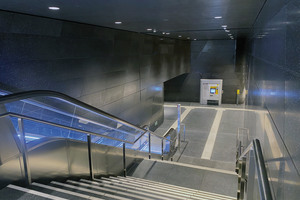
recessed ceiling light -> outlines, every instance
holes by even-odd
[[[229,33],[228,35],[230,36],[233,35]]]
[[[153,29],[153,32],[156,33],[157,32],[156,29]]]
[[[227,25],[222,25],[223,28],[227,28]]]
[[[119,21],[116,21],[115,24],[119,24],[118,25],[123,23]]]
[[[198,39],[193,39],[196,40]]]
[[[229,30],[225,30],[225,32],[231,32]]]
[[[216,16],[213,18],[217,19],[221,19],[223,17],[221,16]]]
[[[167,31],[166,35],[170,35],[169,31],[168,33]]]
[[[152,31],[152,29],[150,28],[148,28],[147,31]]]
[[[58,7],[50,6],[52,7],[48,7],[48,9],[53,10],[60,10],[60,8]]]
[[[167,34],[164,32],[162,32],[162,34]]]
[[[160,38],[160,40],[163,40],[163,38]]]
[[[181,38],[183,36],[180,35],[177,37]]]
[[[187,39],[190,39],[190,37],[187,37]]]

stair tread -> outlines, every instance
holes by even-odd
[[[68,199],[80,200],[89,199],[100,200],[104,200],[101,198],[93,197],[89,195],[79,193],[79,192],[72,191],[56,187],[39,183],[37,183],[33,182],[31,188],[32,188],[38,191],[43,192],[56,196]]]
[[[159,188],[159,187],[163,188],[167,190],[171,190],[175,189],[182,192],[194,192],[196,196],[203,195],[208,195],[220,198],[221,200],[222,198],[229,199],[236,199],[236,198],[229,196],[216,193],[207,192],[202,190],[198,190],[189,188],[185,188],[185,187],[168,184],[154,181],[150,180],[133,177],[128,176],[128,177],[125,178],[120,176],[117,178],[130,181],[131,183],[136,182],[137,182],[140,184],[147,184],[152,187],[156,187]],[[167,188],[164,188],[165,187]]]
[[[210,200],[219,200],[228,199],[226,198],[221,198],[214,196],[206,196],[208,195],[197,196],[197,194],[196,192],[188,193],[188,192],[184,194],[178,193],[175,191],[171,191],[173,192],[167,191],[169,192],[168,195],[170,195],[166,198],[171,199],[193,199]],[[162,190],[158,191],[155,191],[157,196],[159,194],[162,196],[166,195],[167,192]],[[155,188],[150,188],[149,186],[149,188],[141,192],[149,193],[153,193],[153,189]],[[106,183],[106,185],[112,184],[116,184],[116,182],[111,182],[105,180],[103,181],[108,182],[110,183]],[[142,188],[132,187],[131,186],[131,190],[139,190]],[[126,187],[128,186],[124,184],[120,184],[120,186],[122,186]],[[102,185],[103,184],[102,180],[98,180],[96,181],[101,181],[101,183],[98,183]],[[99,182],[88,181],[96,184]],[[162,198],[161,196],[160,199]]]
[[[189,188],[187,188],[180,186],[173,185],[159,182],[145,179],[143,179],[135,177],[127,176],[126,178],[128,178],[132,180],[135,180],[142,181],[155,184],[159,184],[167,186],[176,188],[189,191],[193,191],[201,193],[211,194],[213,195],[226,197],[234,199],[236,198],[229,196],[215,193],[207,192],[202,190],[198,190]],[[124,177],[117,176],[119,177],[117,178],[124,178]]]
[[[5,188],[1,190],[0,194],[0,199],[10,199],[27,200],[31,199],[38,200],[52,199],[59,200],[66,200],[66,198],[63,198],[45,193],[41,192],[35,190],[22,187],[10,184]]]
[[[82,179],[78,181],[69,180],[64,183],[53,181],[47,185],[39,183],[33,183],[29,189],[13,185],[9,185],[0,191],[0,200],[9,199],[27,200],[31,199],[38,200],[51,199],[60,200],[71,199],[78,200],[89,199],[100,200],[104,199],[108,200],[111,199],[126,200],[133,199],[140,200],[138,199],[147,200],[155,199],[162,200],[182,200],[186,199],[197,200],[232,200],[237,198],[224,195],[188,188],[140,178],[132,177],[122,177],[115,177],[96,179],[93,181]]]
[[[64,188],[74,189],[78,191],[80,191],[80,193],[84,192],[86,194],[97,197],[104,199],[111,199],[126,200],[130,200],[127,198],[123,197],[110,193],[103,192],[99,191],[95,191],[87,188],[77,186],[65,183],[55,182],[57,181],[52,181],[51,183],[55,185],[58,185],[63,187]]]
[[[109,187],[112,185],[117,185],[116,187],[119,189],[125,190],[128,192],[136,193],[140,195],[146,196],[148,198],[165,199],[165,200],[180,199],[184,199],[182,198],[177,198],[174,194],[170,195],[171,194],[165,194],[161,192],[157,192],[152,190],[144,190],[140,188],[132,187],[125,187],[127,186],[123,184],[114,183],[104,183],[102,182],[98,184],[100,184]],[[89,183],[97,185],[98,182],[89,181]],[[87,182],[87,180],[82,180],[83,182]],[[99,181],[101,181],[100,179]],[[103,181],[105,182],[105,180]]]

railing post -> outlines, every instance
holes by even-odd
[[[185,140],[186,128],[185,124],[182,124],[183,126],[184,138],[184,142]]]
[[[238,186],[237,199],[239,200],[243,200],[244,198],[245,189],[246,177],[246,158],[243,158],[243,159],[239,161],[239,167],[238,182]]]
[[[253,198],[254,187],[255,177],[255,168],[254,151],[252,150],[250,150],[249,155],[249,167],[247,179],[247,186],[246,184],[247,190],[245,191],[247,191],[246,195],[248,200],[252,200]]]
[[[92,153],[91,144],[92,146],[91,141],[91,136],[89,133],[87,136],[88,152],[89,165],[90,175],[90,179],[93,180],[94,178],[93,168]]]
[[[27,185],[30,185],[32,181],[31,178],[30,165],[29,167],[28,156],[27,147],[25,137],[24,123],[22,118],[18,118],[18,122],[20,137],[22,152],[23,163],[24,169],[25,181]]]
[[[126,146],[124,145],[126,145],[124,141],[123,146],[123,171],[124,175],[123,173],[124,177],[126,177],[126,157],[125,150]]]
[[[160,144],[162,144],[161,149],[161,160],[164,160],[164,141],[163,140],[165,139],[162,139],[162,143]]]
[[[149,159],[151,159],[151,134],[149,131],[149,137],[148,135],[149,139],[148,143],[149,145]]]
[[[178,113],[177,120],[177,131],[178,145],[179,150],[180,148],[180,138],[181,124],[181,104],[177,104],[177,115]]]

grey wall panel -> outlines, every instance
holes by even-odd
[[[151,90],[165,81],[181,74],[188,72],[190,67],[190,42],[186,41],[167,39],[161,40],[157,37],[131,32],[111,29],[83,24],[43,18],[1,11],[0,16],[0,88],[14,92],[39,89],[54,90],[64,93],[111,113],[122,117],[126,120],[141,125],[146,122],[154,122],[163,117],[163,93],[152,93]],[[147,95],[151,100],[141,98],[143,91],[147,91]],[[144,112],[150,106],[151,114]],[[137,111],[137,107],[143,111]],[[143,104],[143,100],[148,101]]]
[[[299,37],[300,23],[298,13],[300,6],[299,1],[293,0],[289,1],[280,0],[272,2],[268,0],[256,22],[253,37],[249,42],[248,62],[249,68],[249,93],[247,101],[250,108],[253,105],[266,109],[267,113],[263,121],[257,123],[263,124],[263,131],[255,132],[260,138],[264,138],[263,148],[272,186],[273,193],[277,199],[297,199],[300,194],[300,156],[300,139],[299,135],[300,109],[300,95],[299,91],[300,83],[299,62],[300,58],[299,53],[300,42]],[[253,126],[249,120],[245,119],[246,126]]]

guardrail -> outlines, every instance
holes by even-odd
[[[81,107],[91,112],[97,113],[106,118],[125,125],[133,128],[137,130],[141,131],[141,135],[132,142],[109,136],[102,134],[84,130],[59,124],[19,114],[18,113],[8,112],[0,115],[0,119],[1,118],[9,116],[18,118],[18,125],[20,136],[24,168],[25,177],[28,184],[31,184],[31,180],[30,167],[28,161],[28,152],[26,143],[25,138],[24,123],[24,119],[65,129],[82,133],[87,136],[88,152],[88,156],[90,172],[90,178],[94,179],[93,167],[93,163],[91,153],[91,135],[98,136],[113,140],[119,141],[123,143],[123,160],[124,176],[126,176],[126,144],[135,144],[139,140],[147,133],[149,134],[149,159],[151,159],[151,135],[161,139],[162,146],[162,150],[161,154],[163,160],[164,152],[163,145],[165,140],[170,142],[170,144],[175,141],[158,135],[151,131],[150,130],[139,127],[119,118],[105,112],[101,110],[64,94],[52,91],[42,90],[37,90],[35,91],[31,91],[12,94],[0,97],[0,104],[10,103],[16,101],[20,101],[36,97],[48,97],[61,99],[65,102]],[[79,118],[85,120],[85,118],[81,117]],[[98,124],[101,126],[103,124]]]
[[[238,199],[245,199],[245,191],[247,191],[247,199],[253,199],[255,172],[257,173],[258,188],[260,197],[261,200],[273,200],[272,195],[268,178],[264,160],[260,143],[259,139],[254,139],[250,144],[243,152],[238,155],[237,163],[238,167],[237,171],[239,175],[238,195],[237,195]],[[247,159],[246,161],[247,154],[249,159],[248,171],[248,175],[246,175],[246,165]]]

